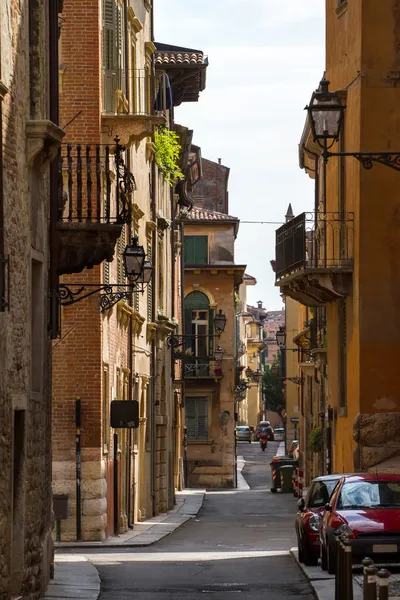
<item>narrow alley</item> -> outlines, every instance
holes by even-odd
[[[267,597],[271,600],[298,597],[309,599],[313,598],[312,591],[289,552],[295,544],[294,521],[296,506],[295,500],[291,495],[271,494],[269,490],[271,482],[269,463],[279,444],[273,441],[263,454],[257,444],[238,444],[238,452],[246,461],[243,474],[251,490],[207,491],[203,507],[195,518],[154,546],[144,549],[120,551],[98,550],[85,554],[98,570],[102,584],[101,600],[193,600],[207,596],[210,600],[240,596],[244,600],[256,600]]]

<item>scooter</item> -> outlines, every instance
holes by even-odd
[[[259,439],[259,443],[262,451],[266,451],[264,450],[266,449],[268,444],[268,440],[266,435],[262,435]]]

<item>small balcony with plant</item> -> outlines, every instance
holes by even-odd
[[[114,145],[62,144],[58,154],[58,215],[56,228],[57,232],[57,267],[58,275],[81,272],[85,268],[90,268],[103,262],[112,260],[116,243],[122,232],[123,225],[131,221],[131,196],[135,188],[135,179],[126,166],[125,149],[116,138]]]
[[[182,366],[182,375],[183,379],[213,379],[217,381],[223,378],[223,374],[222,361],[224,352],[219,346],[215,347],[215,338],[220,337],[215,335],[202,334],[190,335],[182,335],[172,334],[167,341],[172,351],[172,357],[174,361],[180,361]]]
[[[354,235],[354,213],[303,213],[287,222],[276,231],[276,259],[274,265],[276,277],[276,285],[280,287],[283,293],[307,306],[321,306],[328,302],[342,298],[350,294],[352,287]]]
[[[127,145],[134,141],[139,141],[153,134],[155,125],[165,125],[167,121],[167,112],[172,106],[172,93],[167,75],[162,70],[152,73],[150,69],[129,69],[115,68],[103,70],[102,124],[105,130],[112,131],[112,135],[120,137],[122,143]]]

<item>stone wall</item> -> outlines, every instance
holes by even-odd
[[[48,239],[50,198],[49,187],[49,166],[42,162],[43,156],[39,153],[33,162],[29,161],[31,146],[26,136],[27,121],[49,119],[48,74],[48,12],[44,2],[32,0],[31,29],[29,36],[28,4],[13,0],[3,0],[0,5],[1,82],[8,90],[2,103],[2,132],[3,155],[4,209],[5,255],[10,261],[10,304],[8,310],[0,313],[0,490],[0,599],[21,595],[26,600],[35,600],[42,596],[49,578],[53,552],[50,532],[52,523],[51,494],[51,356],[48,334],[48,274],[49,254]]]
[[[385,463],[392,464],[389,460],[400,457],[400,413],[379,413],[375,414],[358,414],[353,423],[353,438],[357,445],[354,451],[354,467],[356,471],[363,472],[379,465],[379,471]]]

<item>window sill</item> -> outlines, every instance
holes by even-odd
[[[346,0],[340,4],[336,9],[336,13],[339,19],[347,10],[348,6],[348,4],[347,0]]]

